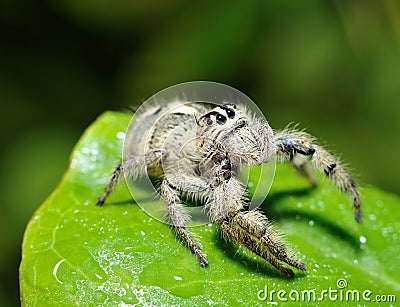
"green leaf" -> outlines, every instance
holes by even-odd
[[[334,298],[344,305],[353,305],[354,290],[360,292],[360,304],[368,303],[361,295],[371,293],[366,299],[375,300],[376,295],[398,295],[400,288],[400,274],[397,267],[400,262],[400,223],[399,198],[382,192],[372,187],[362,187],[364,224],[356,224],[353,209],[347,196],[340,193],[328,182],[322,182],[318,188],[313,189],[286,164],[278,167],[271,191],[262,207],[269,218],[276,221],[276,226],[285,233],[288,244],[299,258],[308,265],[307,273],[297,272],[293,279],[286,278],[267,263],[252,254],[244,248],[225,242],[215,226],[210,224],[192,228],[210,262],[209,267],[201,268],[196,258],[185,245],[178,243],[168,225],[151,218],[134,203],[125,185],[121,184],[103,207],[96,207],[95,203],[107,183],[114,168],[120,160],[123,134],[130,120],[128,114],[107,112],[98,119],[85,133],[73,151],[69,168],[59,185],[34,214],[25,232],[20,273],[21,298],[24,306],[93,306],[178,305],[182,306],[237,305],[266,305],[271,299],[279,303],[283,298],[291,302],[298,294],[297,303],[304,304],[314,288],[318,299],[326,293],[322,303],[332,303]],[[337,284],[338,280],[348,284],[341,291]]]

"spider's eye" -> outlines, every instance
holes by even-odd
[[[211,126],[213,123],[213,121],[209,118],[208,117],[206,122],[208,126]]]
[[[219,113],[216,117],[216,122],[221,125],[225,124],[225,123],[227,119],[226,117],[220,114]]]
[[[233,119],[235,116],[235,111],[229,108],[227,108],[226,111],[227,116],[231,119]]]

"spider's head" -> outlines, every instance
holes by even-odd
[[[234,104],[226,104],[215,107],[207,113],[203,115],[197,120],[198,126],[198,135],[202,135],[206,133],[212,133],[219,134],[223,131],[226,131],[236,127],[237,125],[244,126],[247,122],[247,118],[245,113]]]
[[[217,106],[207,113],[197,119],[197,135],[199,138],[198,147],[205,155],[210,150],[217,149],[225,151],[232,157],[236,157],[240,160],[249,163],[259,163],[261,152],[260,136],[249,126],[249,116],[247,110],[241,106],[233,104],[226,104]]]

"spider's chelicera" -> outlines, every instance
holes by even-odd
[[[199,245],[186,227],[191,218],[181,200],[183,195],[203,200],[212,221],[218,224],[225,238],[243,245],[253,252],[266,260],[285,275],[290,277],[295,274],[288,266],[305,271],[307,266],[288,253],[280,236],[259,209],[246,210],[247,196],[245,187],[239,179],[238,172],[243,165],[257,165],[274,161],[290,161],[299,172],[310,180],[311,184],[316,184],[311,166],[322,172],[340,189],[350,194],[355,210],[355,219],[361,223],[360,195],[352,178],[335,157],[315,142],[313,137],[302,131],[291,129],[274,132],[265,119],[256,117],[243,105],[230,103],[215,105],[199,102],[182,103],[173,102],[165,104],[154,105],[135,117],[129,132],[137,134],[136,143],[131,145],[130,157],[126,159],[116,168],[104,193],[99,199],[97,205],[101,206],[114,188],[122,173],[133,178],[147,174],[152,174],[160,178],[159,195],[166,209],[168,222],[173,226],[178,236],[184,241],[197,257],[202,267],[206,266],[209,262]]]

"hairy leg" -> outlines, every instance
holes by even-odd
[[[214,191],[213,202],[210,206],[211,212],[211,217],[220,227],[225,237],[243,245],[253,252],[269,262],[272,265],[287,276],[291,277],[295,275],[292,270],[283,265],[285,264],[302,270],[306,270],[306,265],[290,256],[285,248],[280,234],[276,231],[272,225],[267,222],[267,218],[259,211],[255,210],[248,211],[244,211],[244,188],[235,177],[226,180],[216,187]]]
[[[312,166],[310,162],[309,157],[306,156],[301,154],[295,154],[291,160],[293,166],[297,171],[297,172],[308,180],[311,184],[314,188],[317,184],[317,179],[314,173]]]
[[[197,195],[199,193],[201,194],[208,191],[212,186],[201,178],[194,176],[178,174],[182,176],[183,177],[179,177],[171,174],[166,175],[166,177],[170,186],[172,186],[178,190],[184,192],[189,193],[193,193],[193,195]]]
[[[197,243],[192,237],[192,236],[185,226],[190,220],[190,216],[181,203],[179,203],[179,194],[175,187],[170,184],[167,179],[164,179],[160,186],[161,198],[166,206],[167,210],[167,218],[168,222],[172,224],[174,228],[176,233],[187,245],[197,257],[201,266],[204,267],[208,265],[208,261],[206,257],[202,252],[200,247]]]
[[[125,161],[117,166],[113,173],[111,178],[104,192],[97,202],[96,206],[102,206],[107,198],[114,189],[121,176],[124,172],[128,177],[136,177],[145,173],[146,171],[146,167],[153,166],[159,164],[165,152],[161,151],[152,151],[144,156],[138,157],[134,157]]]
[[[270,225],[266,222],[258,225],[257,218],[264,217],[260,212],[254,211],[245,212],[241,212],[236,215],[230,220],[223,220],[219,223],[222,230],[227,236],[229,238],[245,246],[250,250],[261,257],[266,260],[277,269],[289,277],[293,277],[294,275],[293,271],[282,264],[285,263],[291,266],[304,271],[307,269],[306,265],[289,255],[283,244],[280,234]]]
[[[285,130],[275,134],[274,142],[277,148],[278,156],[282,157],[285,160],[292,160],[295,156],[299,154],[307,156],[312,156],[311,162],[316,169],[323,173],[341,190],[347,193],[351,196],[355,210],[355,218],[357,222],[361,223],[362,221],[360,194],[353,179],[343,166],[340,164],[339,160],[322,147],[314,143],[314,138],[303,131]]]

